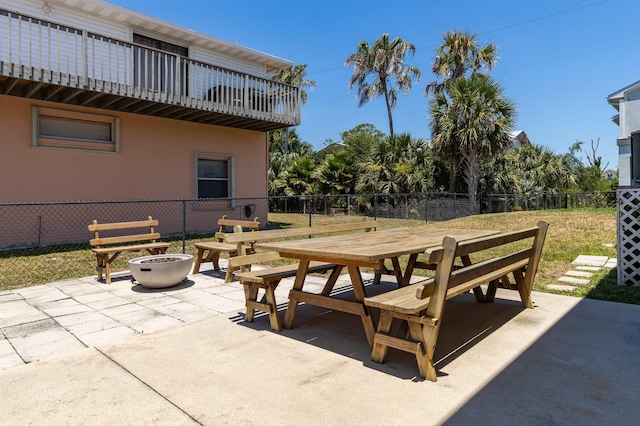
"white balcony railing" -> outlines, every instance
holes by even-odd
[[[133,98],[283,124],[287,126],[300,124],[300,102],[298,88],[270,80],[230,70],[163,51],[38,19],[0,9],[0,75],[20,79]]]

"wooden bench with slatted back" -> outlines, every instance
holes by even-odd
[[[154,228],[159,225],[158,221],[149,216],[147,220],[141,221],[109,223],[98,223],[96,219],[88,226],[88,230],[94,233],[94,238],[89,241],[92,248],[92,252],[96,254],[98,279],[101,280],[104,273],[106,283],[111,284],[111,265],[118,257],[123,252],[139,252],[144,250],[153,255],[165,253],[170,244],[156,241],[160,238],[160,234]],[[142,234],[133,234],[105,237],[100,236],[100,231],[118,231],[145,228],[147,232]],[[123,243],[138,243],[140,244],[123,245]]]
[[[384,363],[388,347],[415,354],[420,374],[429,380],[436,381],[436,372],[433,362],[433,357],[446,300],[474,289],[480,290],[480,284],[489,284],[483,301],[493,302],[498,285],[518,290],[524,307],[533,308],[531,297],[533,283],[538,267],[549,223],[540,220],[537,227],[470,240],[459,242],[449,236],[444,238],[442,247],[427,250],[424,255],[428,263],[437,265],[434,278],[364,299],[366,306],[380,309],[381,314],[372,349],[371,357],[373,361]],[[502,256],[494,256],[486,260],[458,268],[454,267],[455,258],[468,258],[471,254],[483,256],[481,253],[501,246],[509,247],[509,254]],[[394,319],[406,322],[409,332],[396,337],[390,333],[392,323]],[[513,274],[515,285],[509,281],[508,274]],[[529,243],[525,249],[521,249],[523,242]]]
[[[198,274],[203,263],[211,262],[215,271],[220,271],[219,262],[220,255],[224,252],[230,257],[237,256],[237,250],[236,245],[225,243],[224,238],[226,234],[232,232],[235,226],[239,226],[243,229],[249,229],[252,231],[258,231],[260,226],[260,220],[258,216],[252,221],[230,219],[225,215],[217,221],[219,229],[215,234],[216,241],[195,243],[194,245],[198,251],[195,260],[193,270],[193,274]],[[233,271],[228,269],[225,278],[225,282],[232,282]],[[252,247],[250,242],[246,243]]]

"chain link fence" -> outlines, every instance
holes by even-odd
[[[262,229],[271,229],[319,225],[360,220],[364,217],[374,219],[395,219],[380,221],[381,227],[403,226],[401,221],[444,221],[476,214],[529,210],[594,207],[612,207],[616,205],[616,193],[515,194],[481,196],[473,206],[466,194],[426,193],[385,195],[381,194],[330,195],[208,200],[194,199],[27,203],[0,203],[0,290],[72,277],[90,276],[94,273],[95,259],[88,242],[94,236],[87,228],[95,219],[99,223],[122,222],[144,220],[151,216],[160,222],[156,229],[171,246],[168,251],[195,254],[193,243],[212,238],[217,229],[217,220],[224,215],[233,219],[250,220],[259,216]],[[124,252],[113,268],[128,269],[127,260],[140,254]],[[115,236],[117,233],[101,233],[101,237]]]

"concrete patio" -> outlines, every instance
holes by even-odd
[[[477,304],[471,295],[462,295],[448,302],[436,352],[438,381],[434,383],[418,378],[415,360],[410,355],[391,350],[385,364],[372,363],[361,323],[356,317],[307,305],[300,307],[292,330],[272,331],[265,315],[258,316],[253,324],[244,322],[243,291],[237,282],[224,284],[223,274],[209,270],[189,278],[186,284],[161,291],[132,286],[127,276],[108,286],[91,277],[0,293],[0,411],[3,424],[266,424],[545,424],[635,424],[640,414],[640,395],[638,391],[640,340],[640,306],[591,300],[534,292],[535,310],[521,309],[517,293],[500,289],[494,304]],[[284,302],[292,282],[286,281],[278,290],[279,301]],[[375,293],[394,285],[388,281],[380,286],[367,285],[368,292]],[[351,296],[345,276],[335,292]]]

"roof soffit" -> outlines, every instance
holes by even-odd
[[[610,94],[607,98],[608,102],[613,105],[618,104],[620,100],[624,100],[625,94],[640,89],[640,80],[639,80],[617,91]]]

